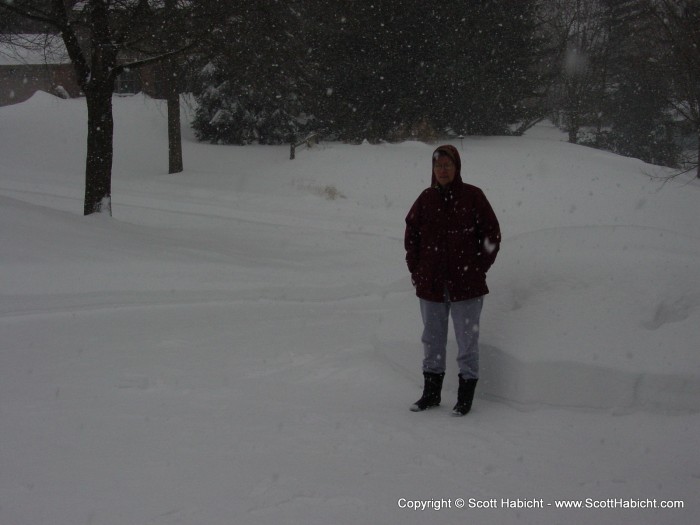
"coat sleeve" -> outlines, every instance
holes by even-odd
[[[481,246],[480,256],[484,273],[492,266],[495,261],[500,248],[501,238],[500,226],[495,213],[485,195],[482,191],[479,191],[479,195],[476,208],[477,212],[477,222],[479,239]]]
[[[406,261],[409,272],[413,275],[417,270],[419,262],[420,246],[420,211],[419,198],[414,204],[405,219],[406,226],[404,238],[404,244],[406,252]]]

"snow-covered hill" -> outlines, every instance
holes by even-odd
[[[299,152],[292,162],[286,147],[199,145],[185,129],[185,173],[167,176],[165,113],[162,103],[141,97],[115,98],[114,218],[81,217],[86,114],[84,102],[38,94],[24,104],[0,108],[0,328],[0,523],[16,525],[230,524],[425,523],[696,523],[700,501],[700,463],[696,452],[700,427],[700,237],[698,233],[700,186],[687,178],[663,184],[650,178],[668,171],[635,160],[565,143],[560,132],[544,125],[519,138],[470,138],[454,142],[463,155],[463,177],[485,191],[499,217],[505,239],[492,272],[481,325],[482,375],[473,412],[461,420],[448,417],[456,392],[456,368],[450,359],[442,408],[417,415],[407,410],[421,392],[420,314],[403,261],[403,217],[429,180],[432,145],[413,143],[356,146],[330,143]],[[605,507],[647,500],[684,502],[684,509],[555,509],[558,499]],[[440,511],[402,509],[404,500],[449,501]],[[519,499],[545,508],[505,508],[505,499]],[[497,508],[469,509],[469,498],[490,505],[495,498]]]

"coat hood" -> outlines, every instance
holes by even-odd
[[[445,145],[439,146],[433,153],[431,161],[431,186],[435,187],[438,183],[432,168],[432,166],[438,155],[446,155],[452,160],[456,168],[455,177],[453,182],[462,182],[461,173],[461,159],[458,151],[453,145]]]

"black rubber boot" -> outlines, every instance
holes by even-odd
[[[441,399],[441,392],[444,375],[444,373],[438,374],[434,373],[424,372],[424,388],[422,397],[415,403],[409,409],[414,412],[418,412],[426,410],[426,409],[439,406]]]
[[[453,409],[453,416],[465,416],[471,409],[475,391],[475,389],[478,379],[464,379],[460,373],[459,378],[458,399],[457,403]]]

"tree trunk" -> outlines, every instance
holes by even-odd
[[[183,162],[181,138],[180,117],[180,106],[179,95],[176,89],[169,88],[167,102],[168,124],[168,139],[169,161],[169,174],[178,173],[183,172]]]
[[[97,213],[108,213],[111,217],[111,173],[113,157],[113,124],[112,101],[112,84],[107,84],[86,92],[86,99],[88,111],[87,149],[84,215]]]
[[[180,90],[180,73],[178,61],[175,57],[169,57],[162,65],[161,72],[166,78],[165,86],[166,92],[168,121],[167,125],[168,129],[168,140],[169,174],[179,173],[183,171],[183,162],[181,138],[180,115],[180,102],[179,98]],[[166,12],[170,13],[176,11],[177,7],[177,0],[165,0],[164,6]],[[177,48],[176,42],[173,38],[174,35],[167,35],[165,40],[168,44],[167,48]]]

